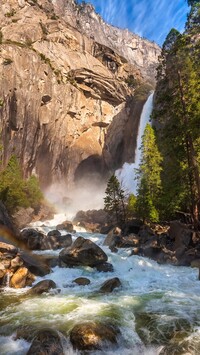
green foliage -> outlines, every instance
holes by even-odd
[[[152,118],[156,121],[159,128],[158,137],[159,148],[163,157],[162,186],[162,207],[163,217],[170,218],[175,214],[176,210],[181,210],[187,212],[191,211],[195,220],[197,216],[199,208],[200,192],[200,180],[199,173],[200,151],[199,147],[200,127],[199,123],[200,111],[200,69],[199,65],[200,45],[200,41],[198,37],[199,32],[200,6],[196,1],[192,7],[187,21],[185,33],[182,35],[172,28],[164,43],[158,71],[158,81],[155,99],[155,107]]]
[[[0,198],[5,204],[9,211],[12,212],[18,207],[30,207],[37,208],[43,197],[42,193],[41,193],[37,179],[33,176],[27,181],[23,180],[22,173],[17,157],[13,154],[10,159],[6,168],[0,174]]]
[[[139,217],[145,219],[155,222],[158,221],[159,217],[158,208],[158,204],[161,191],[161,178],[160,176],[162,168],[161,167],[162,158],[160,153],[157,147],[155,135],[154,130],[149,123],[145,128],[144,134],[142,140],[142,144],[141,148],[142,152],[142,157],[140,166],[138,172],[138,194],[136,204],[136,211]]]
[[[135,195],[134,194],[130,194],[129,199],[128,197],[127,212],[128,217],[130,217],[130,218],[134,216],[136,208],[136,203],[137,199]]]
[[[27,198],[29,202],[29,205],[35,209],[38,208],[38,207],[40,203],[43,198],[43,195],[40,188],[38,180],[36,176],[32,175],[26,182],[26,192]]]
[[[189,34],[198,34],[200,31],[200,2],[198,1],[196,1],[192,6],[191,10],[187,18],[186,28],[186,32]]]
[[[198,0],[187,0],[188,5],[191,6],[195,5],[196,4],[200,3],[200,1]]]
[[[115,219],[115,220],[119,225],[123,225],[125,223],[126,219],[125,199],[125,195],[123,190],[120,186],[120,184],[116,176],[112,175],[108,181],[107,187],[105,192],[106,196],[104,199],[104,210],[109,213],[110,217]]]

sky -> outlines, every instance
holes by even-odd
[[[171,28],[175,28],[181,32],[184,30],[184,26],[189,9],[186,0],[86,0],[86,2],[93,4],[96,10],[96,12],[100,14],[106,22],[115,26],[122,28],[127,28],[131,31],[137,34],[161,45],[164,41]],[[83,1],[79,0],[79,4]]]

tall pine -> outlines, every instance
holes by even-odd
[[[199,52],[200,41],[199,38],[199,20],[200,8],[198,2],[193,3],[188,19],[185,32],[182,36],[178,31],[172,29],[164,42],[158,70],[158,82],[155,100],[155,107],[153,116],[160,130],[160,138],[159,145],[164,158],[163,165],[162,181],[163,189],[163,207],[167,217],[174,214],[176,210],[190,211],[193,217],[195,224],[198,225],[199,216],[200,188],[199,165],[199,148],[200,126],[199,122],[200,112],[200,99],[199,95],[200,91]]]
[[[162,158],[157,147],[155,134],[153,129],[150,124],[147,124],[143,135],[141,149],[142,153],[142,157],[138,172],[138,189],[136,205],[136,211],[139,217],[143,219],[144,221],[147,220],[155,222],[159,220],[159,212],[158,208],[159,204],[159,199],[161,191],[161,180],[160,176],[162,168],[161,167]]]

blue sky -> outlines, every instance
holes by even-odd
[[[156,42],[161,45],[165,39],[170,29],[173,27],[180,31],[183,31],[188,11],[189,11],[186,0],[86,0],[86,2],[93,4],[97,13],[101,14],[101,15],[105,21],[115,26],[122,28],[127,28],[131,31],[143,37]]]

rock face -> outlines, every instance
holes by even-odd
[[[128,62],[139,68],[146,79],[151,81],[155,75],[155,69],[157,65],[157,59],[161,49],[156,44],[142,38],[137,35],[130,32],[127,29],[123,30],[107,24],[103,20],[95,11],[94,7],[90,4],[83,4],[78,7],[74,0],[67,1],[63,0],[56,0],[54,1],[56,12],[61,15],[74,27],[78,29],[96,42],[95,47],[95,55],[102,61],[108,60],[107,64],[114,72],[117,68],[118,63],[114,63],[113,58],[113,51],[117,53],[128,60]],[[103,47],[106,46],[106,53],[103,53]]]
[[[134,97],[134,88],[135,82],[140,85],[147,81],[154,82],[154,70],[160,50],[158,46],[129,33],[106,25],[91,6],[75,5],[74,1],[56,0],[52,2],[44,0],[31,1],[19,0],[2,0],[0,12],[1,29],[0,34],[0,108],[1,136],[4,148],[2,155],[3,164],[6,165],[13,151],[19,157],[25,177],[36,172],[43,186],[64,178],[69,185],[83,177],[101,176],[108,171],[119,167],[125,161],[134,160],[134,144],[128,144],[136,138],[140,114],[149,89],[146,90],[146,94],[139,98]]]

